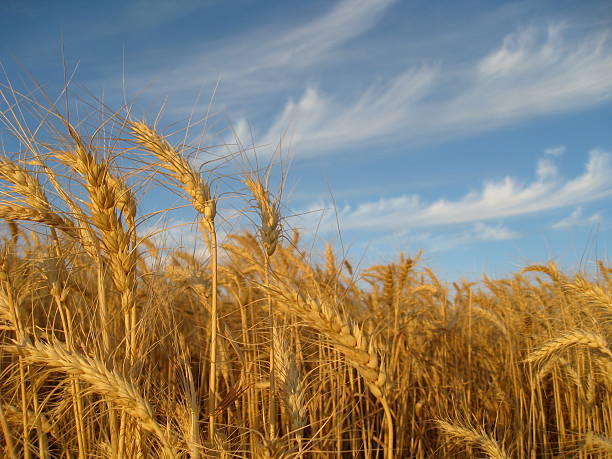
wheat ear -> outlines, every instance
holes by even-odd
[[[608,347],[606,340],[601,335],[585,330],[575,330],[566,333],[548,342],[530,353],[525,360],[525,362],[534,363],[541,363],[554,357],[561,352],[576,346],[581,346],[586,348],[607,359],[612,363],[612,353]]]
[[[589,432],[585,435],[583,449],[592,450],[598,450],[605,454],[612,454],[612,440],[611,438],[596,434],[593,432]]]
[[[585,303],[607,311],[612,313],[612,295],[601,287],[588,281],[581,277],[578,277],[573,283],[562,283],[564,291],[573,295],[585,302]]]
[[[136,358],[136,312],[135,297],[137,253],[132,244],[135,230],[133,226],[125,229],[121,216],[131,225],[134,221],[136,210],[135,201],[126,199],[123,187],[117,185],[118,179],[112,177],[107,161],[98,160],[95,150],[85,143],[74,127],[64,119],[63,121],[73,144],[72,148],[55,152],[57,159],[82,176],[85,181],[84,185],[90,200],[91,222],[101,233],[101,245],[109,260],[111,278],[120,295],[127,337],[126,342],[126,349],[132,363]],[[116,209],[122,211],[118,216]]]
[[[193,167],[186,158],[182,155],[152,128],[142,122],[131,121],[130,128],[135,140],[139,145],[155,155],[160,160],[163,162],[162,166],[173,178],[179,182],[186,193],[190,198],[193,206],[198,212],[204,216],[206,221],[210,223],[214,222],[216,211],[216,199],[212,196],[209,183],[203,180],[201,175]]]
[[[265,251],[268,257],[272,256],[276,249],[279,240],[280,232],[280,196],[272,197],[260,178],[256,177],[246,177],[243,182],[249,189],[255,200],[261,220],[261,226],[259,231]]]
[[[291,347],[285,335],[285,331],[280,331],[274,336],[273,349],[275,356],[275,362],[276,366],[275,377],[288,415],[291,433],[292,431],[300,442],[303,434],[302,430],[306,427],[307,421],[306,395],[304,385],[297,366],[295,353]]]
[[[74,239],[77,235],[73,222],[54,211],[38,179],[26,168],[5,158],[0,158],[0,179],[8,183],[13,193],[19,195],[17,201],[4,201],[0,206],[0,218],[10,221],[16,221],[20,220],[41,223],[62,231]],[[3,196],[10,194],[2,191]]]
[[[384,360],[380,359],[381,349],[366,333],[359,325],[346,319],[334,308],[326,302],[316,300],[309,296],[304,296],[287,284],[283,284],[279,287],[265,286],[279,309],[292,314],[302,321],[316,329],[330,340],[336,349],[346,357],[347,362],[360,373],[372,393],[379,401],[383,407],[387,425],[387,437],[385,457],[389,459],[393,458],[393,445],[394,439],[393,418],[384,389],[387,377],[385,364]]]
[[[448,437],[460,442],[471,444],[479,448],[491,459],[510,459],[503,447],[493,439],[482,429],[477,430],[471,427],[461,426],[437,419],[436,423],[440,431]]]
[[[285,285],[281,288],[271,287],[267,288],[279,309],[292,314],[308,325],[316,329],[333,342],[335,348],[346,357],[348,362],[359,371],[375,396],[382,396],[386,377],[384,362],[379,359],[380,350],[372,338],[367,335],[359,325],[345,318],[326,302],[316,300],[309,296],[305,296]]]
[[[64,344],[57,342],[49,344],[38,341],[33,343],[24,343],[13,346],[5,346],[5,349],[22,355],[29,362],[43,364],[72,376],[76,377],[90,385],[93,392],[101,395],[138,420],[141,427],[157,436],[163,448],[165,455],[169,458],[176,457],[173,446],[167,434],[156,420],[151,406],[140,393],[137,388],[118,372],[109,370],[101,361],[68,349]]]

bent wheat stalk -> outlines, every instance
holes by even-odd
[[[344,318],[338,311],[325,301],[319,301],[309,296],[305,296],[286,283],[279,281],[280,286],[265,286],[278,308],[287,313],[292,314],[308,325],[316,329],[331,341],[335,349],[345,356],[348,363],[356,369],[363,378],[371,392],[379,401],[383,408],[387,425],[387,441],[385,447],[385,458],[393,458],[393,446],[394,442],[393,419],[390,407],[384,391],[386,376],[385,362],[379,358],[381,350],[371,337],[367,335],[359,325]]]
[[[12,193],[0,191],[2,196],[11,196],[11,200],[0,200],[0,218],[9,221],[17,221],[21,220],[42,223],[50,227],[60,230],[73,239],[77,239],[77,234],[73,222],[64,217],[54,210],[50,203],[44,190],[37,178],[27,169],[21,165],[6,158],[0,158],[0,179],[8,183]]]
[[[169,173],[171,177],[179,182],[191,201],[193,207],[202,217],[201,224],[210,233],[211,269],[212,283],[211,306],[211,325],[210,338],[211,342],[210,359],[209,390],[209,442],[215,442],[215,421],[214,414],[216,410],[217,337],[218,321],[217,301],[218,263],[218,247],[215,221],[217,200],[211,193],[210,186],[194,168],[186,158],[182,155],[152,128],[142,122],[134,122],[129,122],[132,134],[137,144],[150,152],[163,162],[162,167]]]
[[[584,330],[575,330],[566,333],[546,343],[539,348],[531,352],[524,361],[530,363],[541,363],[555,357],[561,352],[577,346],[585,347],[600,356],[612,363],[612,352],[608,347],[606,340],[600,335],[596,333]]]
[[[474,445],[480,449],[491,459],[510,459],[503,447],[500,445],[485,432],[482,429],[478,430],[471,427],[467,427],[449,423],[443,420],[437,420],[436,423],[440,431],[448,437],[456,441]]]
[[[89,384],[91,391],[101,395],[138,420],[141,427],[157,436],[166,457],[171,458],[176,457],[175,451],[167,434],[155,418],[152,408],[140,393],[137,388],[118,372],[109,370],[104,364],[98,360],[68,349],[63,343],[55,342],[52,345],[37,341],[32,343],[24,343],[11,346],[4,346],[5,350],[16,353],[24,357],[27,362],[43,364],[77,378]]]

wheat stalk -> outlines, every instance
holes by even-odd
[[[142,122],[133,122],[129,123],[132,134],[137,144],[149,151],[162,161],[162,165],[171,176],[181,184],[184,190],[190,198],[193,208],[204,217],[201,221],[210,235],[210,242],[212,274],[211,323],[210,338],[211,342],[210,353],[209,398],[209,442],[214,442],[216,437],[215,430],[215,418],[217,390],[217,354],[218,306],[217,302],[218,256],[217,237],[215,223],[217,200],[211,193],[210,186],[184,157],[153,129]]]
[[[10,459],[17,459],[17,455],[16,455],[12,437],[5,412],[2,403],[0,403],[0,423],[4,436],[6,444],[6,450]]]
[[[245,185],[249,188],[255,200],[260,219],[259,233],[263,247],[264,257],[264,282],[267,286],[270,280],[270,258],[274,253],[278,244],[280,233],[280,213],[279,208],[280,194],[273,198],[270,194],[268,184],[264,184],[261,178],[257,176],[249,176],[244,179]],[[277,419],[276,394],[276,373],[275,353],[272,349],[269,356],[270,373],[269,426],[269,440],[273,441],[278,433],[276,423]],[[270,295],[268,294],[266,299],[268,310],[272,348],[277,338],[278,329],[274,316]]]

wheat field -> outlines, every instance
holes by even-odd
[[[272,186],[268,169],[252,168],[231,178],[238,191],[230,198],[239,202],[250,226],[220,237],[219,225],[225,217],[214,168],[196,168],[188,144],[169,140],[154,122],[98,108],[76,121],[50,103],[43,104],[5,92],[2,120],[19,144],[19,151],[5,151],[0,163],[1,190],[0,215],[7,225],[0,248],[0,403],[1,447],[6,458],[207,458],[572,458],[600,458],[612,456],[612,321],[612,269],[600,260],[597,272],[568,275],[553,263],[528,266],[510,277],[494,280],[484,275],[482,282],[443,282],[419,261],[420,254],[398,254],[395,262],[357,270],[329,246],[319,258],[285,222],[280,191]],[[153,183],[175,191],[197,216],[196,236],[207,246],[203,253],[163,246],[157,236],[140,231],[152,216],[167,209],[141,209],[141,194]],[[39,123],[25,122],[33,115]]]

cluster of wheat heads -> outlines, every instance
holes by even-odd
[[[419,255],[356,272],[328,246],[321,261],[302,250],[298,232],[283,231],[280,200],[264,174],[255,171],[237,178],[243,190],[235,196],[250,203],[256,228],[217,240],[218,200],[212,187],[214,173],[196,169],[185,144],[174,144],[152,124],[113,113],[96,124],[72,123],[55,108],[34,110],[44,114],[42,123],[31,132],[11,103],[1,117],[21,146],[0,160],[0,215],[7,223],[0,250],[0,447],[8,458],[163,457],[236,457],[493,458],[604,457],[612,453],[611,269],[602,263],[593,277],[561,274],[554,265],[531,266],[507,279],[445,284],[419,262]],[[139,206],[138,190],[153,180],[175,188],[192,205],[208,248],[205,255],[163,248],[139,230],[146,218]]]

